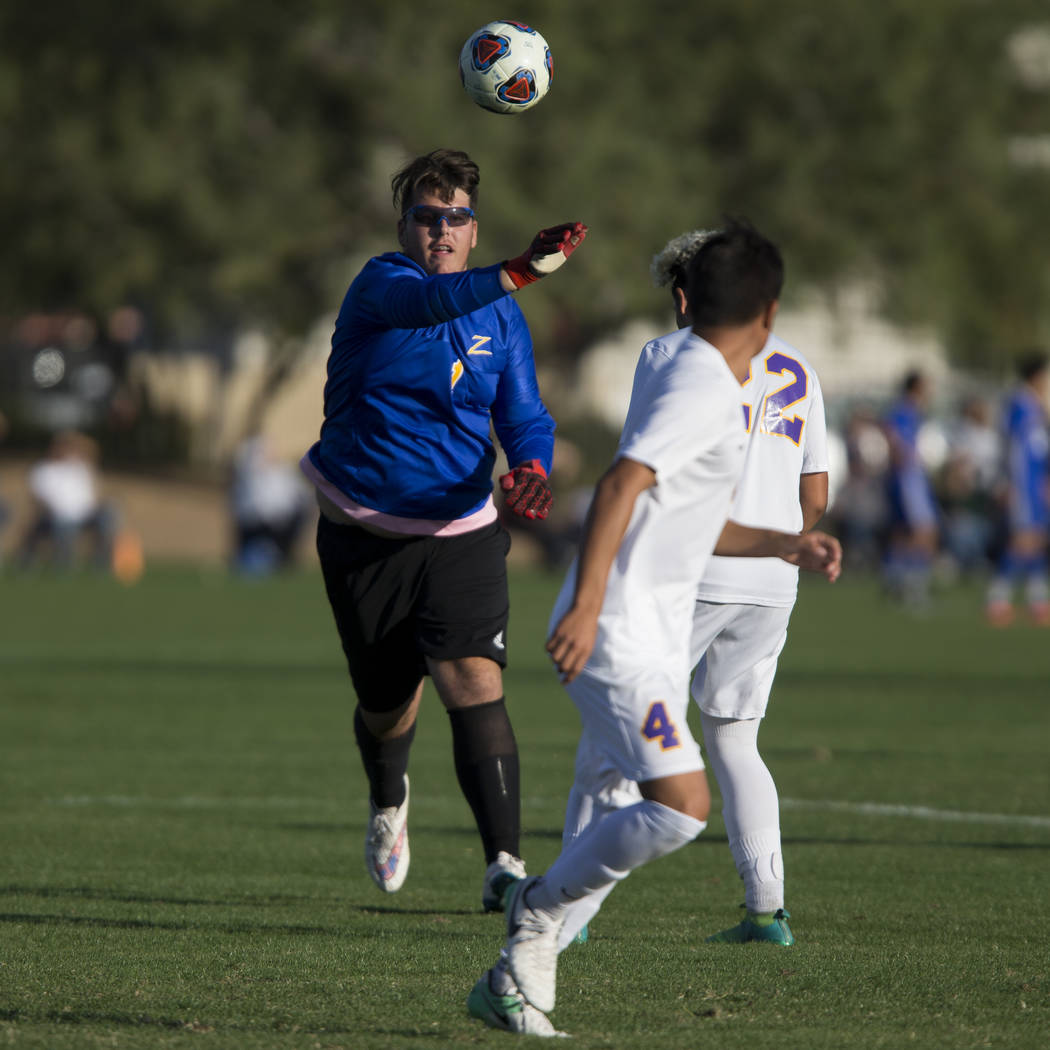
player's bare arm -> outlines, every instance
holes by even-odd
[[[838,540],[826,533],[814,531],[798,535],[775,530],[754,528],[729,520],[724,527],[714,550],[715,555],[738,557],[778,557],[805,570],[821,574],[830,582],[834,582],[841,573],[842,550]]]
[[[656,474],[650,467],[628,458],[619,458],[599,480],[585,523],[580,548],[573,604],[552,631],[546,646],[564,682],[572,681],[584,667],[594,646],[598,621],[610,569],[631,518],[638,495],[656,483]]]
[[[799,484],[799,496],[803,519],[802,531],[807,532],[813,529],[823,516],[827,508],[829,493],[828,473],[825,471],[800,475]]]

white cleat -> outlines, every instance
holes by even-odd
[[[566,1037],[567,1033],[557,1030],[546,1015],[527,1002],[506,972],[497,967],[484,973],[469,994],[467,1004],[469,1014],[493,1028],[518,1034],[546,1037]]]
[[[531,877],[512,884],[506,898],[506,910],[508,937],[506,948],[509,973],[521,993],[530,1004],[543,1013],[552,1011],[555,1004],[558,939],[564,916],[556,918],[545,912],[535,910],[527,905],[525,899],[529,889],[541,880],[537,877]]]
[[[482,909],[487,912],[503,911],[506,893],[514,883],[526,877],[525,863],[519,858],[501,850],[496,859],[486,870],[482,893]]]
[[[409,800],[409,782],[406,774],[405,779],[405,799],[399,807],[378,808],[371,804],[371,816],[365,842],[365,858],[368,871],[376,885],[385,892],[392,893],[400,889],[408,872],[410,857],[407,829],[407,816]]]

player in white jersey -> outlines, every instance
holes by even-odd
[[[707,939],[718,942],[766,941],[789,946],[794,940],[784,909],[784,876],[777,788],[756,744],[797,593],[798,569],[779,559],[745,559],[714,556],[700,585],[694,614],[691,652],[696,668],[690,692],[700,708],[705,752],[722,794],[722,813],[734,862],[744,883],[746,916],[740,923]],[[753,526],[795,531],[809,531],[826,511],[828,495],[828,459],[823,400],[817,375],[803,355],[774,335],[752,362],[750,380],[743,385],[749,437],[744,469],[731,512],[732,519]]]
[[[739,924],[707,939],[734,942],[759,940],[788,945],[794,942],[784,909],[784,883],[776,786],[757,749],[757,738],[797,593],[798,567],[777,558],[731,558],[714,555],[699,586],[693,621],[690,664],[696,668],[691,691],[700,708],[706,754],[719,785],[731,852],[745,886],[745,919]],[[744,426],[748,436],[743,468],[730,513],[732,520],[748,525],[797,532],[810,530],[825,512],[828,497],[827,446],[823,399],[816,372],[803,355],[771,333],[764,348],[753,358],[742,388]],[[572,841],[607,807],[615,808],[638,800],[637,786],[589,749],[580,748],[578,773],[566,811],[564,843]],[[680,334],[690,324],[685,292],[685,266],[712,232],[700,230],[673,239],[653,261],[652,274],[657,286],[670,285]]]
[[[688,284],[693,326],[648,344],[643,351],[616,460],[597,485],[578,554],[556,603],[547,647],[581,716],[583,730],[576,770],[578,784],[594,792],[597,773],[608,770],[610,785],[631,784],[637,796],[612,806],[603,796],[584,832],[567,844],[545,875],[517,882],[507,902],[508,941],[500,962],[480,979],[467,1002],[471,1013],[493,1026],[533,1034],[555,1034],[544,1014],[554,1007],[557,954],[594,915],[611,889],[635,868],[691,842],[705,827],[710,801],[702,758],[687,724],[691,621],[698,586],[713,550],[723,555],[784,558],[835,580],[841,567],[841,549],[832,536],[750,528],[727,519],[748,442],[740,417],[741,387],[753,356],[767,343],[783,279],[778,249],[749,226],[733,223],[706,242],[690,262]]]

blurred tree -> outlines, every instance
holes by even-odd
[[[461,43],[480,21],[473,0],[450,0],[440,8],[413,2],[311,0],[293,6],[270,0],[150,0],[132,6],[104,0],[79,7],[39,0],[0,10],[0,220],[6,235],[0,313],[71,307],[104,313],[125,300],[145,304],[162,325],[162,339],[189,340],[251,324],[287,336],[335,306],[361,258],[394,246],[388,177],[404,159],[442,144],[464,147],[482,164],[480,263],[518,252],[539,226],[579,216],[593,229],[586,252],[526,305],[541,357],[572,356],[599,333],[638,313],[664,311],[663,297],[648,286],[648,260],[672,234],[744,214],[784,244],[791,292],[813,285],[832,291],[858,279],[877,289],[889,317],[933,325],[959,362],[997,368],[1013,352],[1047,337],[1047,263],[1042,251],[1050,221],[1050,169],[1012,161],[1014,136],[1050,135],[1050,93],[1020,76],[1007,46],[1020,30],[1048,22],[1039,0],[885,0],[877,5],[825,0],[707,0],[702,6],[653,0],[643,5],[521,0],[514,15],[542,28],[555,56],[551,97],[524,115],[503,118],[478,109],[461,92],[455,67]]]
[[[329,292],[323,281],[331,259],[346,253],[372,195],[360,182],[370,145],[360,133],[362,102],[370,83],[367,56],[338,45],[321,15],[307,22],[288,18],[285,5],[269,0],[154,0],[132,5],[105,0],[81,7],[43,2],[5,6],[0,23],[0,114],[5,162],[0,169],[0,219],[10,245],[0,296],[5,311],[74,306],[103,314],[125,300],[145,302],[169,339],[175,333],[191,339],[249,322],[299,327],[312,320]]]

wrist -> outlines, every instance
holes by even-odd
[[[539,276],[530,269],[529,260],[527,254],[507,261],[502,264],[501,275],[501,282],[504,275],[513,287],[506,290],[517,290],[538,280]]]
[[[542,463],[539,459],[531,459],[533,460],[523,461],[517,465],[514,469],[526,469],[530,471],[541,475],[545,479],[549,478],[547,472]]]

